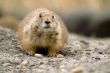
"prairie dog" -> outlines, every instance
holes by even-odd
[[[57,54],[60,50],[61,49],[62,49],[67,40],[68,36],[68,31],[63,22],[60,18],[60,17],[56,15],[56,14],[49,10],[44,8],[39,8],[41,9],[35,9],[37,10],[33,11],[27,15],[24,19],[18,26],[18,37],[23,48],[24,51],[25,49],[26,53],[28,53],[30,55],[36,54],[34,53],[36,52],[38,48],[43,48],[48,50],[48,55],[51,56],[56,56]]]

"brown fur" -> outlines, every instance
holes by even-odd
[[[24,49],[28,54],[32,55],[36,53],[34,52],[36,52],[38,48],[42,48],[47,49],[49,54],[47,55],[51,56],[55,56],[60,50],[61,49],[63,48],[65,43],[66,43],[68,36],[68,31],[65,26],[61,19],[54,13],[46,9],[42,8],[40,9],[38,9],[34,11],[27,15],[25,19],[19,24],[18,31],[18,35],[20,42],[23,47],[23,51]],[[47,28],[44,26],[47,25],[43,22],[48,21],[50,22],[49,26],[51,27]]]

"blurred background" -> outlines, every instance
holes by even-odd
[[[110,0],[0,0],[0,26],[9,27],[7,28],[15,29],[19,23],[27,14],[33,10],[37,9],[38,8],[47,8],[57,13],[63,20],[68,29],[71,33],[73,33],[86,36],[89,37],[94,37],[103,38],[110,37]]]

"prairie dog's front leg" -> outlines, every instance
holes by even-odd
[[[60,42],[56,42],[58,43],[55,43],[52,47],[48,48],[48,56],[56,56],[63,47],[63,44]]]
[[[25,50],[27,54],[32,55],[34,55],[35,54],[37,50],[36,46],[29,42],[22,42],[23,50]]]
[[[48,48],[48,56],[56,56],[58,54],[59,50],[60,49],[54,48]]]

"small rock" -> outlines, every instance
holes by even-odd
[[[21,62],[22,67],[23,66],[27,66],[29,63],[29,61],[25,60]]]
[[[20,60],[22,59],[16,58],[15,57],[14,62],[19,63],[23,60]]]
[[[21,65],[17,65],[16,68],[21,68]]]
[[[39,68],[45,70],[47,70],[48,69],[47,65],[40,65]]]
[[[74,69],[73,68],[72,73],[84,73],[84,71],[82,67],[78,67]]]
[[[42,62],[40,62],[40,65],[45,64]]]
[[[5,67],[10,65],[10,63],[4,63],[3,66]]]
[[[61,64],[60,69],[66,69],[66,65],[62,65]]]
[[[18,57],[23,55],[23,53],[18,53],[20,54],[16,54],[15,57]]]
[[[61,69],[62,72],[66,72],[66,69]]]
[[[61,73],[68,73],[66,69],[66,65],[65,64],[60,66]]]
[[[35,54],[35,57],[39,59],[43,59],[43,55],[41,54]]]
[[[57,58],[63,58],[65,57],[61,54],[59,54],[58,53]]]
[[[103,54],[103,52],[98,52],[99,54]]]
[[[100,60],[100,58],[98,57],[94,58],[97,60]]]

